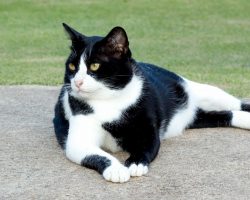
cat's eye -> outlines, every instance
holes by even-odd
[[[74,64],[70,63],[69,66],[69,68],[71,71],[75,71],[76,68]]]
[[[90,65],[90,70],[92,71],[96,71],[100,68],[100,64],[98,63],[94,63]]]

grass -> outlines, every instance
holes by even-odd
[[[29,0],[11,0],[0,2],[0,85],[30,84],[57,85],[62,84],[64,69],[64,63],[69,51],[68,47],[70,43],[64,33],[61,23],[65,22],[87,35],[104,35],[114,26],[119,25],[125,28],[129,36],[133,56],[139,61],[150,62],[167,68],[195,81],[216,85],[240,97],[250,97],[250,4],[248,0],[213,0],[209,1],[201,0],[160,0],[156,1],[144,0],[133,1],[129,0],[98,0],[94,1],[88,0],[57,0],[39,0],[35,1]]]

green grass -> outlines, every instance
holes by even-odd
[[[217,85],[237,96],[244,97],[250,97],[250,5],[249,0],[212,0],[208,1],[202,0],[160,0],[156,1],[146,0],[139,0],[135,1],[129,0],[74,0],[70,1],[66,0],[39,0],[35,1],[27,0],[1,0],[0,5],[0,85],[29,84],[56,85],[62,84],[64,69],[64,63],[69,51],[68,47],[70,43],[64,33],[61,23],[65,22],[87,35],[104,35],[114,26],[118,25],[122,26],[127,30],[133,55],[137,60],[156,64],[167,68],[195,81]]]

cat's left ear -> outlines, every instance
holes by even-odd
[[[78,32],[71,27],[64,23],[63,22],[63,26],[69,37],[72,42],[72,46],[74,47],[78,45],[80,45],[78,44],[84,42],[84,40],[86,36],[85,36],[82,34]]]
[[[101,42],[104,49],[103,48],[103,52],[109,56],[119,59],[126,55],[130,52],[129,49],[129,43],[127,35],[125,31],[122,27],[114,27],[109,33]]]

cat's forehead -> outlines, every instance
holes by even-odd
[[[90,56],[92,52],[93,48],[95,44],[103,39],[103,37],[99,36],[89,36],[91,37],[86,37],[84,41],[85,45],[85,47],[84,52],[85,56]]]

